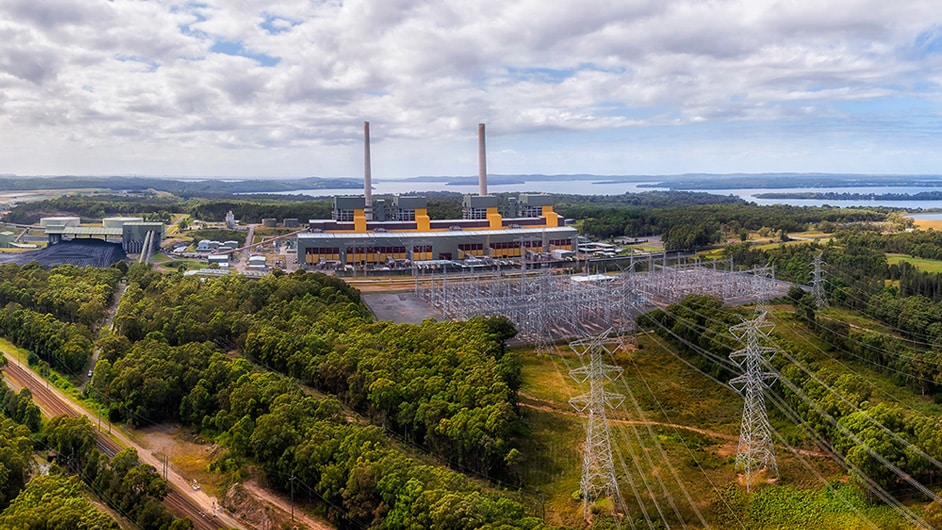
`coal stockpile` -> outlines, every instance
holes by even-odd
[[[112,243],[96,239],[75,239],[55,244],[39,250],[14,254],[0,254],[0,262],[24,265],[34,261],[44,266],[53,266],[65,264],[70,264],[82,267],[89,266],[103,268],[125,259],[126,255],[122,248],[120,243]]]

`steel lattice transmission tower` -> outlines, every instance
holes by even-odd
[[[616,409],[626,399],[623,395],[605,391],[604,381],[613,381],[622,375],[622,368],[605,363],[605,358],[611,356],[613,352],[621,343],[618,338],[608,338],[610,330],[602,334],[571,342],[569,346],[583,361],[583,366],[570,371],[570,375],[582,385],[588,380],[590,387],[589,393],[572,398],[569,402],[577,411],[587,413],[587,421],[582,473],[580,487],[584,503],[584,519],[588,519],[589,503],[602,496],[611,497],[616,512],[624,512],[624,504],[618,485],[610,442],[610,434],[606,412],[608,408]]]
[[[774,373],[763,371],[767,364],[767,358],[774,354],[775,348],[762,345],[767,342],[774,323],[766,320],[767,312],[762,310],[752,319],[730,327],[730,332],[746,346],[730,354],[730,358],[743,368],[743,374],[730,380],[729,384],[744,398],[744,405],[736,463],[737,468],[743,471],[747,491],[749,491],[759,472],[765,468],[771,476],[777,476],[778,472],[771,432],[765,403],[764,392],[777,378]]]
[[[812,290],[814,296],[817,309],[820,309],[828,307],[828,303],[824,289],[824,281],[822,277],[822,265],[824,264],[821,250],[816,255],[812,263],[814,269],[813,273]]]

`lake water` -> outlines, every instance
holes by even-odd
[[[498,193],[551,193],[585,195],[617,195],[629,192],[636,193],[659,188],[639,188],[640,182],[616,182],[604,181],[602,176],[598,181],[580,180],[550,182],[552,181],[535,181],[511,184],[488,184],[488,191]],[[436,191],[454,192],[465,194],[478,193],[478,185],[449,185],[443,182],[424,182],[397,180],[379,180],[373,179],[373,195],[384,195],[418,193]],[[317,190],[298,190],[284,193],[288,194],[301,194],[315,196],[326,196],[362,194],[360,189],[319,189]]]
[[[911,209],[942,208],[942,201],[836,200],[798,199],[760,199],[754,195],[765,193],[830,192],[837,193],[869,193],[878,194],[889,193],[910,194],[941,189],[929,187],[888,186],[884,187],[744,189],[697,190],[719,195],[733,195],[760,205],[783,204],[798,206],[820,206],[825,204],[842,207],[859,206],[882,206]],[[662,188],[640,187],[645,182],[618,182],[606,181],[604,176],[596,180],[544,181],[530,181],[512,184],[488,184],[488,191],[503,193],[549,193],[583,195],[616,195],[666,189]],[[478,192],[478,185],[448,185],[443,182],[422,182],[386,179],[382,180],[373,180],[374,195],[387,195],[445,191],[467,194]],[[299,194],[321,197],[362,194],[360,189],[342,189],[296,190],[280,194]]]

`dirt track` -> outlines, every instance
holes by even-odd
[[[252,496],[276,508],[288,517],[292,513],[290,504],[280,497],[263,488],[254,479],[242,483],[245,489],[252,493]],[[333,527],[323,522],[314,519],[308,516],[298,509],[293,510],[295,522],[312,530],[333,530]]]
[[[608,417],[610,422],[626,425],[646,425],[666,427],[688,431],[723,440],[738,443],[738,436],[686,425],[648,420],[634,420],[615,417]],[[561,407],[556,403],[520,392],[520,406],[549,413],[560,414],[582,418],[584,415],[572,410]],[[794,450],[803,455],[821,458],[831,458],[825,452],[800,449]]]

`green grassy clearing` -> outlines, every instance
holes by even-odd
[[[631,245],[627,247],[635,251],[653,253],[662,252],[664,249],[663,245],[637,244],[639,245]]]
[[[909,262],[911,264],[921,271],[932,273],[938,273],[942,272],[942,260],[936,260],[914,257],[906,255],[892,254],[888,254],[886,256],[888,265],[898,264],[903,261]]]
[[[257,226],[255,232],[255,236],[262,236],[262,239],[265,239],[297,232],[300,228],[276,228]]]
[[[755,248],[762,250],[768,250],[777,248],[782,245],[789,246],[801,245],[806,244],[810,244],[812,241],[802,240],[789,240],[791,241],[779,242],[771,242],[766,244],[756,245]]]
[[[795,238],[806,238],[822,240],[826,240],[830,238],[831,234],[823,232],[819,230],[809,230],[807,231],[799,232],[795,232],[789,233],[789,236]]]
[[[841,320],[848,323],[852,328],[856,328],[858,331],[863,330],[869,330],[876,331],[887,334],[893,334],[892,328],[881,323],[852,311],[845,309],[832,307],[821,311],[821,315]]]
[[[195,270],[207,268],[209,266],[204,262],[193,260],[171,260],[158,263],[158,264],[164,271],[178,271]]]

